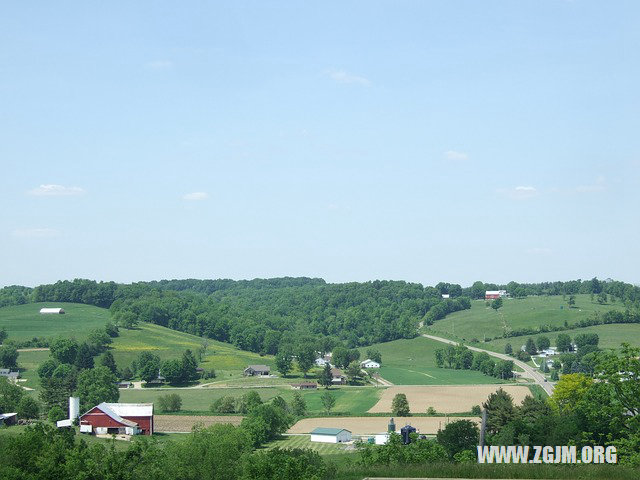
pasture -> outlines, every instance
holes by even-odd
[[[423,328],[424,332],[447,337],[456,340],[470,341],[473,337],[482,341],[486,337],[502,336],[505,332],[526,327],[534,328],[541,325],[563,326],[565,321],[570,325],[582,319],[586,319],[595,312],[603,313],[612,309],[625,309],[620,302],[601,305],[596,302],[592,302],[589,295],[576,295],[576,305],[570,309],[566,300],[561,296],[533,296],[520,299],[504,299],[503,307],[496,311],[486,305],[484,300],[474,300],[470,309],[453,313],[429,326]]]
[[[170,393],[177,393],[182,399],[182,409],[187,412],[201,413],[208,412],[211,404],[216,400],[224,396],[239,397],[253,389],[247,388],[190,388],[172,389],[168,388],[150,389],[120,389],[120,401],[133,403],[156,402],[158,397]],[[333,414],[364,414],[376,404],[383,389],[372,387],[341,387],[328,390],[336,397],[336,404],[332,410]],[[283,386],[279,387],[254,388],[264,402],[269,401],[276,396],[282,396],[287,402],[291,401],[296,390]],[[300,391],[306,403],[309,414],[324,414],[321,398],[324,388],[317,391]]]
[[[41,337],[54,338],[60,336],[73,337],[80,341],[84,340],[93,329],[104,327],[110,317],[109,311],[102,308],[80,304],[61,302],[48,302],[44,303],[34,303],[0,308],[0,328],[6,328],[9,338],[18,341],[28,340],[34,337]],[[40,314],[39,310],[44,307],[60,307],[65,310],[66,314]]]
[[[501,380],[476,371],[445,369],[437,367],[435,361],[435,349],[446,347],[443,343],[420,336],[412,339],[404,339],[383,343],[376,344],[372,346],[380,351],[382,355],[382,363],[379,373],[385,379],[397,385],[453,385],[505,383]],[[365,358],[367,347],[361,347],[361,359]]]
[[[385,389],[378,403],[367,412],[372,413],[386,413],[392,411],[392,402],[395,395],[401,393],[405,394],[409,403],[410,411],[415,414],[420,413],[426,413],[427,408],[432,407],[439,413],[457,413],[470,412],[474,405],[480,405],[487,400],[488,396],[499,388],[502,388],[513,397],[515,404],[520,404],[527,395],[532,395],[531,391],[527,386],[509,385],[461,385],[457,386],[396,386]]]
[[[558,335],[562,333],[567,334],[573,339],[577,335],[585,333],[596,333],[599,337],[599,347],[605,349],[618,349],[624,341],[633,346],[640,347],[640,324],[608,324],[576,329],[572,329],[560,332],[554,332],[503,339],[497,339],[490,342],[482,343],[479,347],[498,352],[503,354],[506,343],[510,343],[514,351],[517,351],[523,345],[524,345],[529,337],[536,338],[542,336],[546,336],[551,340],[552,346],[555,346],[555,341]]]

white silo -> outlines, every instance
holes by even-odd
[[[69,419],[72,421],[79,417],[79,397],[69,397]]]

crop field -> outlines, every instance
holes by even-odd
[[[444,348],[443,343],[423,337],[410,338],[372,345],[382,353],[382,363],[379,373],[385,379],[397,385],[442,385],[502,383],[502,380],[472,370],[458,370],[438,368],[435,363],[435,349]],[[361,352],[361,359],[365,358],[367,347],[362,347]]]
[[[576,303],[574,308],[568,308],[567,301],[560,296],[549,296],[529,297],[521,299],[505,299],[502,308],[496,311],[486,305],[484,300],[474,300],[470,309],[453,313],[429,326],[424,328],[424,332],[448,337],[454,339],[468,341],[475,338],[481,341],[486,337],[494,337],[503,335],[505,331],[527,327],[535,327],[542,325],[563,326],[565,321],[571,324],[588,317],[595,312],[603,313],[612,309],[624,309],[623,304],[617,303],[600,305],[591,301],[590,295],[576,295]]]
[[[182,399],[182,409],[191,412],[209,412],[210,406],[215,400],[224,396],[238,397],[252,390],[247,388],[189,388],[175,389],[162,388],[158,389],[120,389],[120,401],[136,403],[141,402],[157,402],[157,397],[170,393],[177,393]],[[328,390],[336,397],[336,404],[332,411],[335,413],[364,414],[376,404],[383,389],[372,387],[341,387]],[[296,390],[286,387],[255,388],[262,400],[266,402],[279,395],[287,401],[291,400]],[[300,392],[305,400],[309,412],[313,414],[321,414],[324,410],[320,398],[324,391],[324,389],[317,391],[304,391]]]
[[[18,364],[20,371],[21,378],[27,381],[18,383],[22,386],[35,389],[39,387],[40,383],[37,371],[38,366],[49,358],[49,350],[43,351],[20,351],[18,357]]]
[[[396,386],[386,389],[378,402],[368,413],[380,413],[391,412],[392,400],[396,394],[403,393],[407,396],[411,413],[425,413],[428,407],[434,407],[437,413],[461,413],[470,411],[474,405],[480,405],[487,400],[488,396],[499,388],[502,388],[513,397],[515,404],[519,404],[528,395],[532,395],[530,390],[527,386],[507,385],[483,385],[461,386]]]
[[[244,417],[238,416],[211,416],[213,415],[203,416],[173,415],[154,415],[154,431],[160,432],[185,433],[191,432],[195,426],[199,426],[208,427],[217,424],[226,424],[239,425]]]
[[[295,434],[309,433],[314,429],[318,427],[339,428],[344,428],[349,430],[355,435],[370,435],[387,431],[389,417],[332,417],[330,418],[307,418],[300,420],[288,430],[288,433]],[[480,417],[394,417],[397,432],[402,427],[409,424],[416,428],[421,434],[432,435],[437,433],[438,429],[445,427],[449,422],[466,419],[479,423]]]
[[[272,449],[277,447],[284,449],[303,448],[315,451],[322,455],[342,453],[345,452],[345,445],[341,444],[335,444],[315,442],[310,442],[310,435],[287,435],[282,438],[269,443],[265,447],[266,450]]]
[[[21,341],[30,339],[34,337],[41,337],[54,338],[58,336],[74,337],[78,340],[84,340],[93,329],[103,327],[109,319],[109,310],[88,305],[60,302],[48,302],[46,303],[36,303],[0,308],[0,328],[5,327],[10,339]],[[65,310],[66,314],[53,314],[43,315],[38,312],[42,307],[60,307]]]
[[[515,337],[504,339],[498,339],[478,345],[482,348],[502,353],[506,344],[510,343],[515,352],[523,345],[524,345],[529,337],[536,338],[540,336],[546,336],[551,340],[552,346],[555,346],[555,341],[559,333],[568,334],[572,339],[577,335],[584,333],[596,333],[599,337],[599,347],[606,349],[608,348],[613,349],[619,348],[623,342],[628,343],[633,346],[640,347],[640,324],[611,324],[607,325],[598,325],[584,328],[526,336]]]

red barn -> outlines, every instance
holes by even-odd
[[[508,296],[506,290],[499,290],[491,291],[487,290],[485,294],[485,300],[496,299],[504,297]]]
[[[138,434],[149,435],[153,434],[153,403],[105,403],[103,402],[80,416],[80,431],[84,433],[109,434],[119,434],[136,435]]]

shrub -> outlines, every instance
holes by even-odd
[[[176,393],[170,393],[172,394],[163,395],[158,398],[158,407],[160,411],[165,412],[177,412],[181,410],[182,400],[180,396]]]

